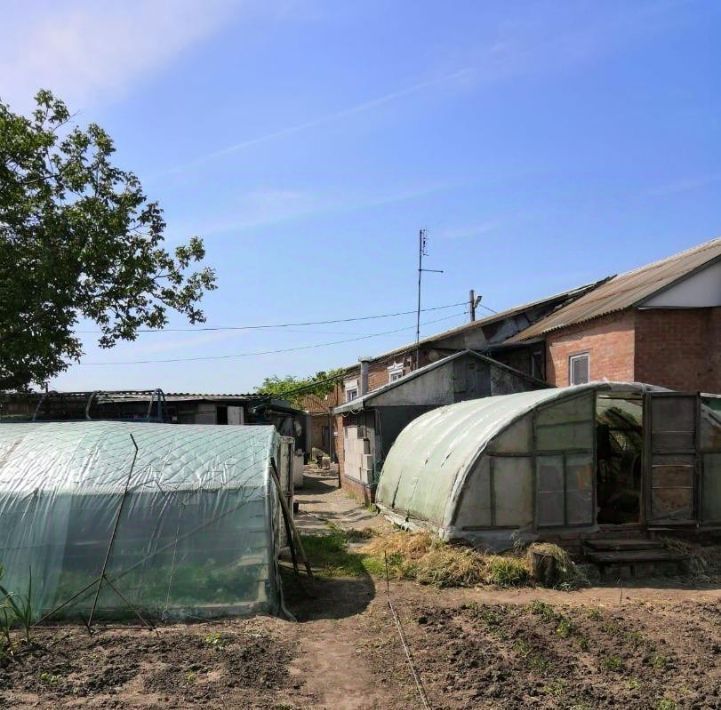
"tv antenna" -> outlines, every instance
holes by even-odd
[[[416,343],[416,358],[415,369],[419,369],[420,351],[420,322],[421,306],[422,276],[422,272],[443,273],[443,270],[433,269],[423,269],[423,257],[428,255],[427,249],[428,241],[427,229],[419,229],[418,256],[418,282],[417,305]]]

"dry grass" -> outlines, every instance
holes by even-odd
[[[545,586],[559,588],[575,588],[588,585],[588,579],[579,571],[566,550],[552,543],[534,543],[529,546],[527,553],[527,559],[530,571],[535,580]]]
[[[502,586],[516,586],[527,584],[530,579],[528,563],[525,559],[516,555],[491,555],[469,548],[440,541],[429,532],[411,532],[397,531],[375,538],[360,550],[365,556],[365,568],[375,574],[385,574],[386,560],[389,575],[396,578],[412,579],[420,583],[442,587],[466,587],[484,584],[496,584]]]
[[[436,542],[436,538],[429,532],[425,531],[412,533],[403,531],[396,531],[387,534],[378,536],[371,542],[363,547],[363,552],[375,556],[383,557],[385,553],[389,557],[401,554],[405,559],[415,560],[426,554]]]
[[[688,555],[687,570],[688,574],[703,579],[707,579],[721,575],[721,544],[705,545],[670,537],[659,537],[658,539],[667,549]]]

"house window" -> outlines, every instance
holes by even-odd
[[[576,385],[588,383],[590,379],[590,362],[588,353],[583,353],[569,356],[569,385]]]
[[[395,382],[401,378],[404,374],[404,370],[403,363],[394,363],[387,368],[388,372],[388,379],[389,383]]]
[[[358,397],[358,393],[359,389],[358,379],[351,380],[347,380],[344,384],[345,396],[345,401],[348,402]]]

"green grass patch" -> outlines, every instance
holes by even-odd
[[[332,577],[339,577],[343,576],[356,577],[365,575],[367,571],[364,565],[363,555],[348,551],[348,536],[341,530],[337,529],[326,535],[307,535],[301,536],[304,549],[311,565],[318,570],[321,575]]]
[[[623,661],[620,657],[613,655],[606,657],[602,659],[601,664],[603,669],[607,671],[619,672],[622,671],[624,666]]]
[[[669,663],[668,657],[658,654],[654,654],[651,659],[651,664],[654,669],[659,670],[665,670]]]
[[[575,631],[575,627],[572,621],[565,617],[561,617],[561,618],[557,627],[556,632],[558,636],[565,639],[570,637]]]
[[[541,617],[544,621],[551,622],[556,620],[559,617],[553,607],[547,603],[540,600],[533,600],[529,606],[530,609],[533,614]]]

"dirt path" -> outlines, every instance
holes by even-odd
[[[299,511],[296,516],[296,524],[303,534],[323,534],[332,525],[347,529],[378,528],[390,527],[389,522],[369,508],[362,506],[338,487],[338,475],[307,465],[303,487],[295,490],[295,499],[299,505]]]

